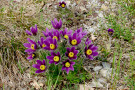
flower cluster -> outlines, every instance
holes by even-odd
[[[76,46],[78,46],[81,42],[82,38],[87,35],[87,31],[83,31],[82,28],[78,29],[74,31],[72,30],[68,30],[66,27],[64,30],[60,30],[62,26],[62,21],[60,18],[59,22],[55,17],[54,21],[51,21],[53,28],[49,30],[50,29],[46,28],[46,31],[42,31],[44,37],[37,38],[40,36],[37,36],[37,25],[35,25],[35,28],[33,27],[30,28],[31,32],[27,30],[26,31],[26,32],[28,35],[36,37],[35,41],[29,38],[27,39],[29,43],[24,43],[24,45],[27,49],[24,51],[27,52],[29,56],[28,55],[27,59],[31,60],[35,58],[36,58],[36,54],[43,50],[48,51],[49,54],[50,52],[50,56],[46,56],[47,60],[49,60],[49,64],[62,65],[61,71],[62,70],[66,70],[66,71],[68,74],[70,70],[74,71],[74,67],[73,66],[75,63],[74,59],[75,61],[77,58],[77,53],[78,55],[79,51]],[[93,57],[98,55],[97,49],[99,48],[90,43],[92,41],[87,38],[85,42],[84,52],[85,56],[91,60],[93,60]],[[47,68],[48,65],[46,65],[45,60],[36,60],[37,64],[34,64],[33,67],[39,69],[35,72],[37,73],[41,73],[44,72]],[[66,51],[64,53],[57,47],[62,47],[58,44],[63,42],[59,42],[62,41],[67,41],[68,45],[66,45],[62,48],[65,48]]]

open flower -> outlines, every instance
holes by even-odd
[[[49,33],[49,36],[54,39],[59,40],[60,40],[60,34],[58,30],[56,30],[51,33]]]
[[[66,61],[62,62],[63,65],[62,70],[66,70],[67,74],[69,73],[69,69],[70,70],[74,71],[73,64],[74,66],[75,62],[73,62],[68,59]]]
[[[88,37],[85,42],[86,45],[90,45],[92,41],[91,40],[90,41]]]
[[[60,7],[65,8],[66,4],[64,1],[63,2],[59,2],[59,6],[62,6]]]
[[[114,30],[109,28],[108,30],[108,34],[111,35],[113,35],[114,31]]]
[[[36,54],[34,53],[28,54],[29,56],[26,58],[29,60],[31,60],[35,58],[36,56]]]
[[[99,53],[95,51],[99,48],[98,47],[93,45],[94,44],[92,44],[88,46],[88,49],[86,45],[85,49],[84,52],[85,52],[85,56],[90,59],[93,60],[93,56],[97,56],[98,54]]]
[[[69,43],[74,46],[78,45],[81,41],[81,37],[77,36],[77,33],[74,33],[72,37],[71,35],[69,38]]]
[[[71,37],[72,31],[73,30],[69,30],[69,32],[66,27],[64,31],[61,30],[60,32],[64,38],[64,39],[68,39],[69,37],[70,35]]]
[[[60,18],[59,23],[55,17],[54,21],[51,21],[52,25],[55,29],[60,29],[62,26],[62,20]]]
[[[43,73],[45,71],[47,67],[46,66],[45,60],[42,61],[40,60],[35,61],[38,63],[36,64],[34,64],[33,67],[39,69],[34,73]]]
[[[51,52],[51,56],[47,56],[46,58],[51,61],[49,61],[50,64],[55,63],[56,66],[60,61],[61,57],[60,56],[60,52],[57,52],[57,54],[53,52]]]
[[[44,42],[45,40],[42,36],[39,42],[38,40],[38,43],[42,49],[43,48],[47,46],[46,45]]]
[[[30,53],[35,52],[35,51],[37,48],[36,42],[35,42],[29,38],[27,38],[27,39],[29,43],[24,43],[23,45],[29,49],[24,50],[26,51],[24,52],[29,52]]]
[[[47,39],[43,42],[47,45],[44,47],[44,49],[49,50],[55,50],[56,49],[58,45],[57,44],[57,40],[50,37],[46,38]]]
[[[31,34],[36,35],[37,35],[37,25],[35,23],[35,28],[33,27],[30,28],[31,32],[27,30],[26,29],[26,33],[29,35],[33,35]]]
[[[75,50],[75,47],[72,47],[71,50],[68,46],[67,51],[65,54],[70,60],[75,59],[77,59],[78,50]]]
[[[87,31],[82,32],[84,31],[82,31],[82,27],[79,29],[75,30],[75,34],[76,32],[79,36],[79,37],[83,38],[86,34],[87,36]]]

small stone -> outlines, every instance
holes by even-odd
[[[89,28],[88,31],[91,32],[95,32],[95,31],[93,28]]]
[[[92,80],[92,83],[89,85],[92,87],[96,87],[100,88],[104,86],[99,82],[94,81],[96,80]]]
[[[108,81],[104,78],[100,78],[97,80],[101,83],[106,84],[107,82]]]
[[[95,72],[100,70],[102,67],[103,66],[97,66],[93,69]]]
[[[109,79],[109,78],[111,74],[111,70],[113,69],[101,69],[100,72],[101,75],[106,78]]]
[[[102,62],[103,68],[107,69],[111,67],[111,65],[110,64],[106,62]]]
[[[103,17],[103,14],[101,13],[98,14],[99,17]]]

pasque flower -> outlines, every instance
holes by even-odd
[[[57,44],[57,40],[50,37],[47,37],[45,41],[44,42],[46,46],[45,45],[44,49],[49,50],[55,50],[56,49],[58,45]]]
[[[75,59],[77,59],[78,50],[75,50],[75,47],[72,47],[71,50],[68,46],[67,51],[65,54],[70,60]]]
[[[113,35],[114,31],[114,30],[109,28],[108,30],[108,34],[111,35]]]
[[[90,41],[88,37],[85,42],[86,46],[91,44],[92,41],[91,40]]]
[[[66,27],[64,31],[61,30],[60,32],[64,38],[64,39],[68,39],[69,37],[70,35],[71,37],[72,31],[73,30],[69,30],[69,32]]]
[[[74,71],[74,67],[72,66],[76,63],[74,62],[73,62],[68,59],[66,61],[62,62],[63,65],[62,70],[66,70],[67,75],[68,74],[70,70]]]
[[[60,18],[59,23],[55,17],[54,21],[51,21],[52,25],[55,29],[60,29],[62,26],[62,20]]]
[[[26,31],[27,34],[30,35],[37,35],[37,25],[35,23],[35,28],[33,27],[30,28],[31,32],[27,30]]]
[[[44,49],[45,46],[46,48],[46,44],[44,42],[45,40],[42,36],[39,42],[38,40],[38,45],[39,43],[40,47]]]
[[[59,2],[59,6],[62,6],[60,7],[65,8],[66,4],[63,0],[62,2]]]
[[[55,63],[56,66],[60,61],[61,57],[60,56],[60,52],[54,53],[55,52],[51,52],[51,56],[47,56],[46,58],[51,61],[49,61],[50,64]]]
[[[76,33],[73,34],[73,35],[69,37],[69,43],[74,46],[79,45],[77,44],[81,43],[81,37],[78,37],[80,36]]]
[[[38,63],[36,64],[34,64],[33,67],[39,69],[34,73],[43,73],[45,71],[47,67],[46,66],[45,60],[42,61],[40,60],[35,61]]]
[[[34,41],[29,38],[27,38],[27,39],[29,43],[24,43],[23,45],[29,49],[24,50],[26,51],[25,52],[31,53],[35,51],[37,49],[37,45],[35,41]]]
[[[80,28],[76,30],[75,29],[75,34],[76,32],[79,36],[79,37],[83,38],[86,34],[87,36],[87,31],[82,32],[84,31],[82,31],[82,27]]]
[[[92,60],[93,60],[93,56],[97,56],[98,54],[99,53],[95,51],[99,48],[98,47],[93,45],[93,44],[89,45],[88,47],[86,46],[84,50],[85,54],[86,57]]]
[[[60,32],[57,30],[53,31],[54,32],[47,34],[52,38],[58,40],[60,40]]]
[[[35,58],[36,56],[36,54],[34,53],[28,54],[29,56],[26,58],[29,60],[31,60]]]

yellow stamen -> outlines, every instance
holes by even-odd
[[[36,54],[32,54],[32,59],[35,55]]]
[[[76,45],[77,44],[77,40],[75,39],[74,38],[71,42],[72,45]]]
[[[112,32],[108,32],[111,34],[112,34]]]
[[[70,52],[68,56],[70,57],[74,57],[74,53],[72,52]]]
[[[87,55],[91,55],[92,54],[92,50],[88,49],[86,52]]]
[[[50,49],[53,49],[51,50],[55,49],[55,45],[54,44],[50,44]]]
[[[66,67],[70,67],[70,63],[68,62],[66,62],[65,65]]]
[[[53,40],[54,39],[58,40],[57,36],[53,36]]]
[[[41,70],[45,70],[46,66],[45,68],[45,65],[41,65],[40,68]]]
[[[68,35],[64,35],[64,38],[68,39],[69,38]]]
[[[63,7],[65,7],[65,4],[60,5]]]
[[[59,60],[59,56],[56,56],[53,58],[55,62],[58,62]]]
[[[35,50],[34,45],[33,43],[31,46],[31,49]]]
[[[44,44],[42,44],[42,48],[43,48],[47,45]]]

